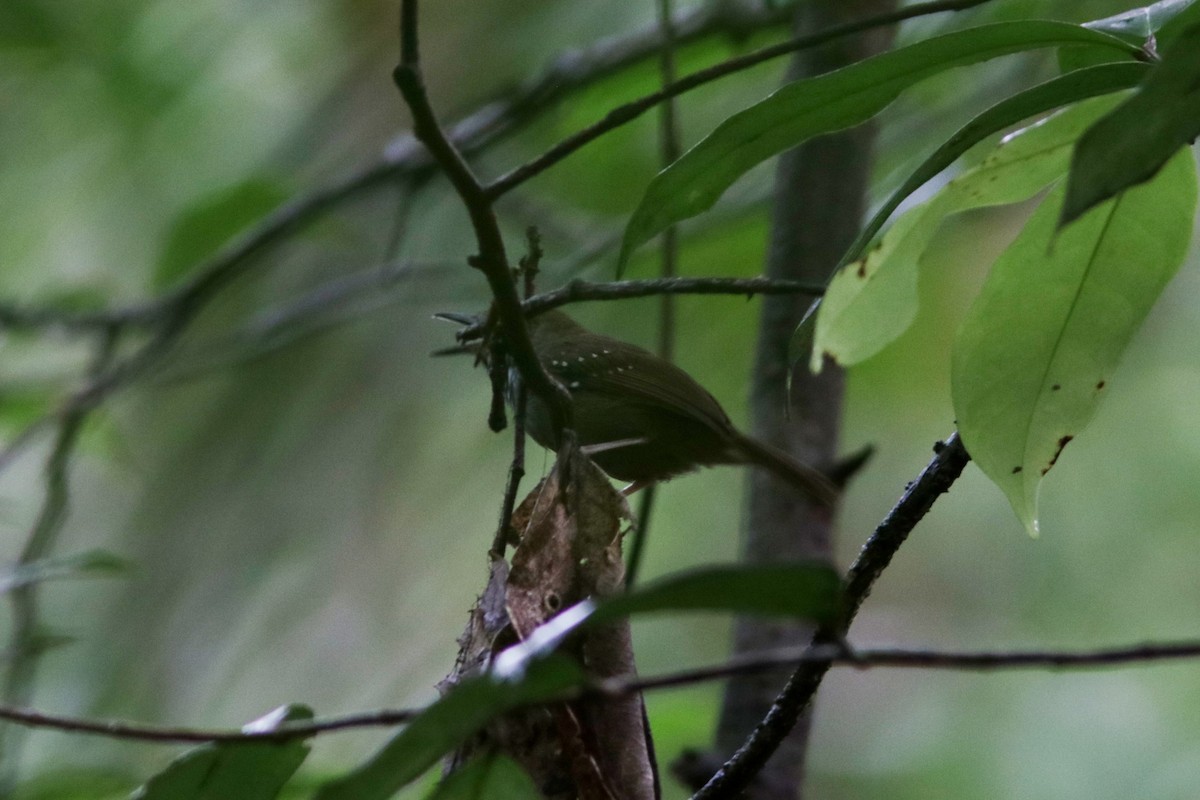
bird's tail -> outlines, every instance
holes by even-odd
[[[737,447],[745,456],[747,462],[764,467],[800,491],[812,501],[826,508],[834,508],[840,496],[840,490],[829,477],[816,468],[802,463],[784,452],[738,432],[736,441]]]

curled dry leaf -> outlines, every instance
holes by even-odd
[[[513,514],[512,527],[521,537],[510,568],[500,558],[493,561],[488,587],[473,610],[454,672],[446,684],[485,669],[493,654],[528,634],[563,609],[589,597],[602,598],[621,592],[625,582],[620,540],[632,519],[627,503],[598,468],[578,453],[566,457],[570,469],[562,470],[563,460],[524,500]],[[583,701],[550,709],[532,709],[510,715],[489,727],[482,739],[457,754],[451,769],[484,748],[499,750],[520,763],[548,798],[595,800],[651,800],[657,793],[641,697]],[[592,679],[636,673],[628,622],[622,620],[587,627],[568,646]]]

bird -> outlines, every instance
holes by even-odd
[[[551,309],[526,319],[533,350],[544,369],[568,391],[572,409],[572,427],[584,452],[608,475],[618,480],[631,482],[625,493],[707,466],[726,464],[748,464],[765,468],[820,506],[833,508],[841,492],[831,479],[819,470],[739,431],[716,399],[683,369],[641,347],[590,331],[563,312]],[[527,397],[525,430],[539,445],[556,451],[560,443],[549,409],[541,399],[531,393]],[[512,367],[509,382],[510,398],[519,384],[519,373]]]

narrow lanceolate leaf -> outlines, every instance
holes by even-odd
[[[871,249],[843,267],[833,278],[821,302],[812,357],[812,369],[818,370],[827,354],[843,365],[858,363],[880,351],[906,331],[918,312],[918,262],[944,217],[973,208],[1025,201],[1066,173],[1071,150],[1079,135],[1120,102],[1120,97],[1107,96],[1084,101],[1004,139],[979,165],[955,177],[935,197],[903,214]],[[885,218],[905,197],[957,156],[950,142],[921,166],[868,224],[868,233],[873,234]],[[1130,77],[1129,69],[1137,70],[1137,64],[1096,67],[1081,71],[1107,80],[1121,76]],[[1003,117],[1011,103],[1020,109],[1019,95],[982,114],[981,119]],[[1044,87],[1036,87],[1023,94],[1037,93]],[[862,253],[861,243],[853,249]]]
[[[521,767],[509,758],[495,753],[475,760],[446,778],[429,796],[427,800],[540,800],[544,797]]]
[[[131,795],[130,800],[273,800],[306,758],[310,747],[303,741],[295,740],[282,742],[224,743],[209,744],[187,751]],[[273,730],[282,723],[313,720],[312,711],[299,705],[281,708],[267,717],[261,723],[252,723],[245,730]]]
[[[496,658],[495,671],[501,675],[519,676],[532,661],[548,654],[570,635],[586,624],[595,624],[640,614],[670,611],[715,611],[785,617],[827,624],[837,621],[841,607],[841,577],[827,564],[813,562],[790,564],[715,566],[671,575],[628,593],[600,602],[587,600],[566,609],[533,631],[524,641],[505,650]]]
[[[572,662],[558,658],[536,660],[516,679],[508,680],[489,675],[464,680],[427,709],[362,765],[346,776],[323,786],[316,794],[315,800],[385,800],[419,776],[497,717],[520,706],[554,698],[583,682],[583,674]]]
[[[1137,49],[1113,36],[1074,25],[1044,21],[1024,21],[983,26],[934,38],[865,60],[834,72],[789,84],[755,105],[731,117],[652,181],[626,228],[619,263],[624,264],[632,250],[671,225],[707,210],[735,180],[759,163],[814,136],[859,125],[886,107],[904,90],[923,79],[952,68],[983,62],[992,58],[1036,48],[1070,44],[1096,44],[1112,46],[1118,54]]]
[[[1162,61],[1148,74],[1139,91],[1082,136],[1073,158],[1061,223],[1065,225],[1100,203],[1127,188],[1149,179],[1179,150],[1193,142],[1200,133],[1200,27],[1200,23],[1180,32],[1162,55]]]
[[[791,617],[821,623],[830,623],[836,620],[840,606],[840,577],[829,565],[821,563],[717,566],[694,570],[661,579],[628,594],[608,600],[599,607],[596,617],[601,620],[652,612],[687,610],[725,611],[736,613]]]
[[[952,360],[952,393],[959,429],[973,460],[1004,491],[1018,516],[1032,534],[1037,532],[1037,494],[1041,480],[1090,419],[1124,349],[1184,257],[1190,237],[1197,196],[1195,165],[1189,151],[1178,154],[1152,181],[1129,190],[1087,213],[1064,231],[1056,230],[1065,189],[1054,190],[995,266],[957,335]]]

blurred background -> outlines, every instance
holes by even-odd
[[[87,426],[71,467],[72,502],[57,554],[106,549],[133,564],[120,577],[45,585],[41,623],[70,641],[43,656],[33,705],[49,711],[199,726],[238,726],[282,703],[307,702],[321,715],[425,703],[451,666],[467,610],[483,584],[511,442],[487,430],[487,378],[466,359],[428,357],[453,341],[453,327],[430,319],[435,310],[479,310],[487,298],[481,277],[463,262],[474,246],[465,217],[441,179],[403,188],[381,181],[265,252],[198,317],[163,365],[108,401]],[[0,13],[0,297],[23,304],[99,308],[139,302],[177,284],[222,242],[288,198],[309,195],[373,165],[409,124],[389,75],[397,57],[395,2],[331,2],[2,0]],[[901,550],[851,630],[855,643],[956,649],[1071,648],[1195,636],[1199,600],[1200,362],[1196,357],[1200,280],[1193,254],[1133,344],[1094,423],[1066,452],[1042,490],[1042,538],[1029,539],[999,493],[972,467]],[[974,674],[887,670],[834,670],[820,694],[809,774],[814,798],[1186,798],[1200,785],[1200,672],[1187,663],[1097,672]],[[873,442],[878,454],[847,495],[838,550],[843,567],[954,424],[948,392],[949,343],[987,268],[1030,211],[1025,207],[973,212],[946,223],[923,268],[921,318],[897,344],[851,372],[844,450]],[[653,24],[651,0],[444,0],[424,6],[423,57],[433,103],[452,121],[539,75],[555,55]],[[518,255],[525,226],[538,224],[545,241],[542,286],[612,275],[615,238],[658,163],[653,113],[590,146],[504,200],[502,222]],[[1053,73],[1053,53],[1010,57],[924,83],[884,113],[877,170],[876,201],[951,131],[1002,93]],[[736,468],[719,468],[673,481],[659,492],[645,576],[735,557],[742,481]],[[166,764],[180,749],[37,732],[25,752],[25,797],[118,796]],[[679,304],[679,361],[743,421],[757,303],[739,298],[682,298]],[[76,336],[8,331],[0,342],[0,433],[5,443],[78,383],[92,345]],[[737,184],[714,211],[683,230],[684,274],[748,276],[761,272],[771,171],[765,167]],[[620,103],[657,87],[653,60],[592,83],[473,161],[482,175],[496,176]],[[697,616],[637,622],[639,668],[645,675],[720,660],[728,649],[729,619]],[[647,699],[662,761],[710,742],[719,686],[654,693]],[[15,560],[37,512],[50,436],[44,435],[0,476],[0,553]],[[1083,21],[1130,8],[1129,0],[999,0],[981,9],[904,26],[901,42],[987,20],[1033,16]],[[685,95],[680,108],[687,143],[778,86],[783,60]],[[607,333],[650,344],[657,301],[577,306],[576,317]],[[321,736],[302,776],[315,782],[364,757],[383,732]],[[683,72],[785,36],[778,26],[742,38],[710,37],[681,50]],[[654,274],[654,248],[645,248],[630,277]],[[535,447],[527,466],[534,477],[549,465]]]

